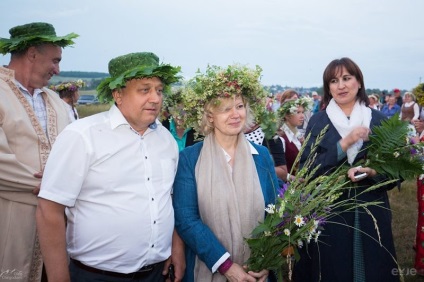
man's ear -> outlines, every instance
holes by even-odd
[[[117,105],[120,105],[122,102],[122,89],[116,89],[112,91],[112,95]]]
[[[29,47],[26,53],[26,55],[29,61],[33,62],[35,60],[38,53],[38,51],[35,46],[30,46],[32,47]]]

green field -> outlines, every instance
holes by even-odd
[[[96,90],[80,90],[79,93],[81,95],[95,95],[96,97],[97,93]]]

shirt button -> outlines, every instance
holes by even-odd
[[[147,156],[145,156],[145,159],[147,159]]]
[[[154,243],[151,247],[153,248],[154,247]]]
[[[147,178],[148,182],[150,179],[151,178]]]
[[[154,224],[156,224],[156,221],[154,221]]]
[[[154,198],[152,198],[152,201],[154,201]]]

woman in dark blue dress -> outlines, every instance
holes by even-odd
[[[399,281],[398,271],[391,227],[391,214],[387,190],[392,189],[396,184],[384,186],[370,192],[360,194],[365,188],[388,179],[383,175],[377,174],[375,170],[370,167],[356,167],[357,161],[363,159],[366,155],[365,149],[368,144],[368,136],[374,126],[378,126],[385,117],[382,113],[368,107],[369,102],[366,94],[362,72],[356,64],[348,58],[341,58],[333,61],[328,65],[323,74],[324,96],[324,102],[326,109],[313,115],[309,122],[306,132],[306,136],[311,135],[301,159],[301,164],[306,161],[312,145],[325,126],[329,126],[327,131],[317,150],[316,164],[320,166],[317,172],[317,176],[329,173],[341,165],[346,163],[352,166],[348,175],[357,184],[357,188],[353,189],[341,196],[340,200],[356,197],[357,201],[371,202],[376,201],[382,202],[381,206],[369,206],[369,210],[373,217],[362,209],[347,212],[343,212],[332,218],[331,222],[326,223],[318,244],[312,243],[300,250],[301,258],[295,265],[294,280],[303,282],[312,281],[344,282],[351,281]],[[366,173],[364,177],[354,180],[355,171]]]

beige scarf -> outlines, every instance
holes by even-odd
[[[251,232],[264,217],[264,200],[255,164],[251,153],[250,146],[243,133],[238,134],[238,142],[234,159],[234,164],[232,174],[229,168],[223,150],[217,142],[213,133],[205,138],[203,147],[196,165],[195,172],[197,186],[199,210],[202,221],[208,226],[230,254],[233,261],[238,264],[243,265],[250,256],[250,251],[243,238],[250,237]],[[213,274],[197,256],[194,273],[196,281],[226,281],[226,277],[218,273]]]

